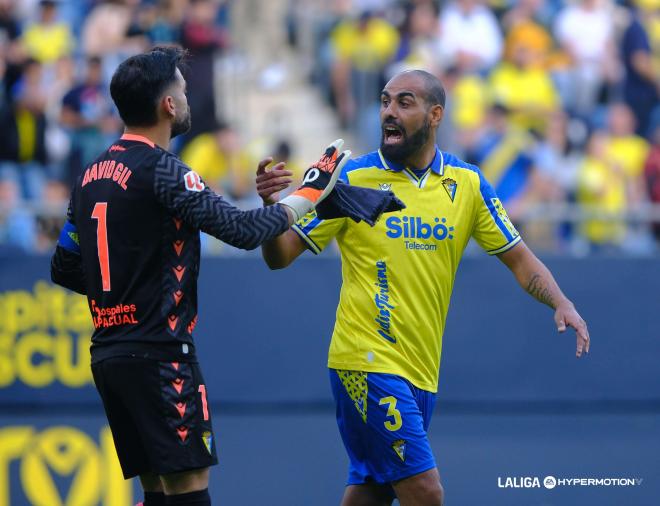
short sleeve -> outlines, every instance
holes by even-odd
[[[502,253],[510,249],[521,240],[520,235],[510,220],[501,202],[489,182],[488,182],[479,171],[479,187],[476,202],[476,220],[472,235],[479,245],[490,255]]]
[[[291,227],[299,235],[306,245],[313,253],[318,254],[322,251],[339,232],[346,223],[347,218],[343,218],[324,220],[319,219],[313,210]]]

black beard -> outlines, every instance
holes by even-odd
[[[396,163],[402,163],[421,148],[427,141],[429,137],[431,129],[429,121],[425,121],[424,125],[409,136],[402,129],[403,142],[398,145],[386,145],[384,141],[385,137],[384,129],[382,129],[380,149],[384,157]]]
[[[171,129],[171,139],[177,136],[185,133],[189,131],[191,127],[191,116],[189,109],[185,117],[181,118],[179,121],[178,117],[173,123]]]

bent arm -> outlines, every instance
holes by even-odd
[[[262,244],[262,255],[269,268],[273,270],[283,268],[289,265],[301,254],[307,249],[302,239],[292,230],[288,230],[283,234],[271,240],[267,241]]]

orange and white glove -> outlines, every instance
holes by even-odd
[[[344,143],[343,139],[338,139],[328,146],[320,159],[305,172],[301,186],[290,195],[278,202],[292,209],[294,216],[296,222],[313,209],[330,194],[335,185],[344,165],[348,160],[351,154],[351,150],[340,151]]]

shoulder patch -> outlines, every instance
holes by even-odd
[[[515,227],[509,218],[499,198],[494,197],[490,199],[492,205],[497,215],[504,225],[509,232],[513,237],[517,237],[519,234]]]

